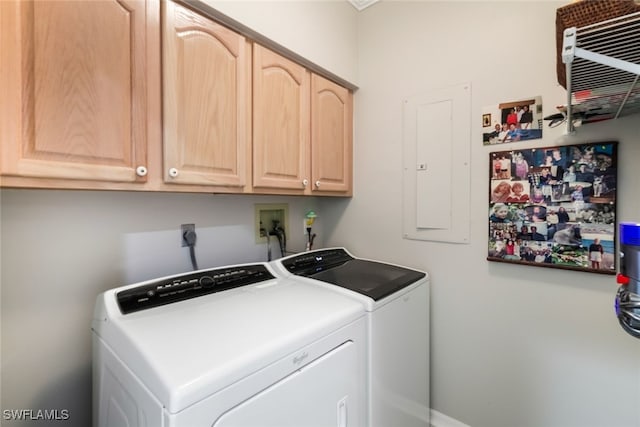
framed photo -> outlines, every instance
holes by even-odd
[[[617,236],[616,229],[617,141],[496,152],[490,153],[489,219],[488,260],[543,267],[560,268],[606,274],[615,274],[617,269],[615,252]]]
[[[524,99],[500,102],[500,103],[484,107],[482,112],[483,136],[483,144],[488,145],[517,142],[542,138],[543,125],[542,104],[542,100],[541,96],[536,96],[528,99]]]
[[[482,117],[482,123],[483,127],[490,127],[491,125],[491,114],[483,114]]]

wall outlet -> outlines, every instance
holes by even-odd
[[[184,247],[189,246],[185,238],[184,237],[186,232],[190,231],[195,232],[195,224],[182,224],[181,227],[181,246]]]
[[[288,231],[288,204],[255,204],[255,231],[256,243],[264,243],[268,233],[274,229],[274,222],[284,229],[286,234]]]

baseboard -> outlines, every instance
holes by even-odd
[[[439,412],[435,410],[431,409],[430,412],[430,423],[432,427],[471,427],[459,421]]]

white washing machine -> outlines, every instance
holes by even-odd
[[[93,339],[93,427],[230,427],[292,427],[363,426],[366,415],[366,314],[361,303],[319,287],[287,279],[276,279],[269,265],[263,263],[205,270],[143,282],[110,290],[98,296],[92,325]]]
[[[272,262],[279,275],[291,277],[298,276],[301,283],[312,283],[333,290],[342,295],[347,295],[363,304],[367,312],[368,356],[367,417],[366,425],[373,427],[429,427],[430,408],[429,393],[429,279],[426,273],[396,265],[354,257],[343,248],[331,248],[308,252],[283,258]]]

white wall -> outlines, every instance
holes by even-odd
[[[355,184],[353,200],[341,202],[332,212],[334,224],[327,244],[348,246],[355,254],[397,262],[427,270],[432,277],[431,407],[472,427],[631,427],[640,425],[640,341],[625,334],[618,325],[612,308],[616,285],[614,276],[486,262],[489,152],[498,148],[481,145],[481,108],[502,101],[541,95],[546,115],[552,113],[555,105],[564,103],[565,91],[557,85],[555,71],[555,9],[563,4],[554,2],[416,2],[382,1],[359,14],[359,69],[355,111]],[[430,89],[469,81],[472,85],[472,122],[477,124],[472,133],[471,220],[471,245],[462,245],[402,240],[402,100]],[[640,205],[637,187],[640,153],[638,116],[581,128],[573,139],[562,137],[562,129],[544,130],[544,139],[519,143],[521,149],[580,141],[619,139],[618,220],[639,220]],[[512,143],[498,149],[515,148]]]
[[[200,268],[234,263],[266,260],[266,247],[253,242],[254,203],[288,203],[290,224],[288,249],[294,251],[304,249],[302,218],[309,209],[319,214],[313,227],[317,235],[316,246],[321,247],[324,241],[325,213],[320,209],[316,198],[296,197],[190,194],[25,190],[2,189],[0,193],[1,271],[0,281],[1,365],[1,409],[68,409],[71,417],[64,426],[87,427],[91,422],[91,372],[90,319],[97,294],[111,287],[191,269],[187,249],[180,247],[180,223],[195,223],[198,236],[196,251]],[[216,2],[221,11],[341,77],[353,82],[357,55],[355,10],[345,2],[320,2]],[[2,421],[13,427],[30,426],[34,423]]]
[[[272,1],[202,0],[206,3],[226,15],[238,21],[270,39],[348,81],[357,85],[357,52],[356,48],[357,38],[357,12],[347,1],[339,0],[310,1],[304,0]]]

